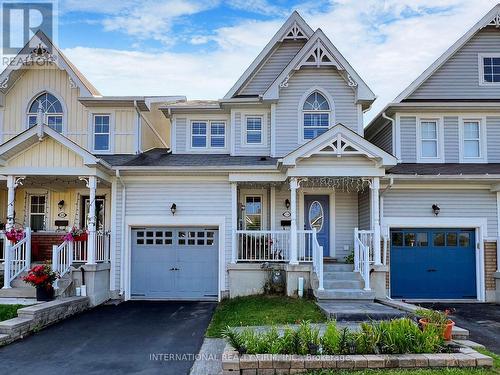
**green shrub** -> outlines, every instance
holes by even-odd
[[[426,309],[419,309],[417,310],[416,310],[415,314],[420,318],[426,319],[429,323],[444,326],[447,324],[450,319],[447,312],[443,312],[434,310]]]
[[[307,355],[324,354],[335,355],[358,354],[399,354],[422,353],[434,353],[444,351],[444,342],[440,333],[440,329],[433,326],[428,326],[423,330],[409,318],[402,318],[389,321],[362,323],[360,332],[353,332],[346,328],[339,330],[335,322],[328,323],[325,333],[320,337],[319,329],[315,328],[308,322],[302,322],[296,330],[288,327],[281,336],[275,326],[265,333],[258,333],[248,328],[239,333],[229,328],[225,330],[223,335],[233,347],[241,353],[256,354],[294,354]]]

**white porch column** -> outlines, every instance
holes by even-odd
[[[298,264],[297,243],[297,191],[299,184],[297,178],[293,177],[290,180],[290,190],[291,196],[290,203],[291,222],[290,233],[291,237],[290,242],[290,264]]]
[[[371,194],[372,208],[371,212],[372,216],[372,222],[374,234],[373,235],[373,245],[374,257],[375,265],[381,265],[381,245],[380,222],[380,210],[379,197],[380,181],[379,177],[374,177],[372,181],[371,188]]]
[[[87,254],[87,264],[96,264],[96,203],[95,205],[97,184],[98,182],[97,177],[93,176],[89,176],[88,178],[84,177],[80,177],[80,179],[85,181],[88,189],[89,187],[89,202],[90,200],[88,219],[88,231]]]
[[[20,181],[26,177],[17,177],[12,175],[8,175],[7,178],[8,197],[7,200],[7,217],[6,230],[10,230],[14,226],[15,222],[15,190],[21,183]]]
[[[238,210],[237,187],[237,182],[231,182],[231,224],[232,242],[231,263],[236,263],[238,250],[237,247],[237,236],[236,232],[238,228]]]

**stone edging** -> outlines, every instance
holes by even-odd
[[[0,322],[0,346],[6,345],[14,341],[22,338],[45,327],[83,311],[89,308],[89,297],[69,297],[59,299],[22,308],[17,311],[18,317]]]
[[[241,355],[227,344],[222,357],[223,375],[263,375],[286,374],[299,374],[314,369],[371,369],[394,368],[428,368],[451,367],[493,367],[493,359],[467,347],[461,348],[459,353],[387,355],[275,355],[268,354]]]

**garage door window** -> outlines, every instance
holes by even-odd
[[[392,246],[401,247],[424,247],[429,245],[428,237],[428,233],[422,232],[408,232],[392,232]]]
[[[459,239],[459,243],[460,247],[469,247],[470,245],[470,233],[460,233]]]
[[[199,246],[210,246],[214,244],[214,231],[179,231],[178,234],[179,238],[178,239],[178,245]]]
[[[457,245],[457,233],[455,232],[449,232],[448,231],[446,240],[447,242],[447,246],[452,247],[456,247]]]
[[[438,246],[436,247],[445,246],[445,233],[441,232],[439,232],[433,234],[433,246]]]
[[[173,231],[145,231],[137,231],[136,240],[136,245],[172,245],[173,241]]]

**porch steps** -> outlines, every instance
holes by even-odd
[[[315,290],[314,293],[319,302],[323,301],[362,302],[373,302],[375,295],[373,291],[367,291],[363,289],[364,283],[359,273],[354,271],[353,264],[339,263],[325,263],[323,267],[324,268],[323,279],[323,284],[324,290]]]
[[[35,298],[36,296],[36,289],[33,287],[25,286],[27,287],[17,287],[9,288],[5,289],[5,288],[0,289],[0,305],[1,303],[1,298]]]
[[[377,303],[373,302],[358,301],[354,302],[350,301],[320,301],[316,303],[329,319],[333,319],[339,321],[357,321],[355,322],[370,320],[385,320],[403,317],[407,315],[407,313],[397,309]]]

